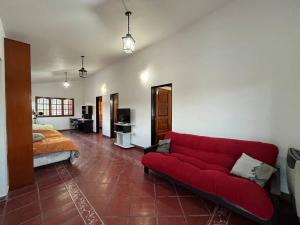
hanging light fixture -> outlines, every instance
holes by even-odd
[[[65,72],[65,80],[63,84],[64,88],[69,88],[70,87],[70,83],[68,81],[67,76],[67,72]]]
[[[127,36],[122,37],[123,45],[123,51],[126,53],[133,53],[135,46],[135,41],[131,34],[130,33],[130,15],[132,15],[132,12],[127,10],[125,13],[125,14],[128,18],[128,31],[126,35]]]
[[[87,71],[84,67],[83,64],[84,56],[81,56],[82,60],[82,67],[79,71],[79,76],[82,78],[87,78],[87,74],[88,76]]]

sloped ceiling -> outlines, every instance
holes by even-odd
[[[86,55],[85,68],[92,74],[119,59],[123,57],[131,57],[122,52],[122,46],[121,37],[126,34],[127,20],[124,14],[125,11],[121,0],[0,0],[0,17],[3,22],[5,32],[7,37],[31,44],[32,64],[32,81],[36,83],[63,80],[63,71],[68,71],[71,79],[78,79],[78,70],[81,65],[80,55]],[[140,50],[181,30],[181,29],[222,6],[232,0],[127,0],[126,5],[133,13],[131,20],[131,32],[136,41],[136,51]]]

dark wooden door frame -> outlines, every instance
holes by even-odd
[[[117,95],[118,95],[118,93],[114,93],[110,95],[110,138],[113,138],[114,136],[114,96]]]
[[[151,89],[151,145],[155,144],[155,135],[156,137],[155,131],[155,127],[156,107],[156,89],[162,87],[171,87],[172,93],[171,91],[171,95],[173,95],[172,83],[167,83],[169,84],[165,84],[156,86],[152,86]]]
[[[97,96],[96,99],[96,133],[99,133],[99,101],[103,102],[102,101],[102,96]],[[103,130],[103,127],[102,128]]]

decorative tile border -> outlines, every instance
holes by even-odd
[[[231,215],[231,211],[225,208],[218,205],[216,205],[212,216],[207,225],[227,225],[230,219]]]
[[[63,181],[79,213],[86,225],[105,225],[104,223],[93,207],[82,192],[78,186],[74,181],[71,175],[64,165],[59,165],[57,166],[56,167],[57,171],[60,177]]]

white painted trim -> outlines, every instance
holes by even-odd
[[[0,198],[5,197],[8,195],[9,187],[7,184],[6,190],[2,193],[0,193]]]

